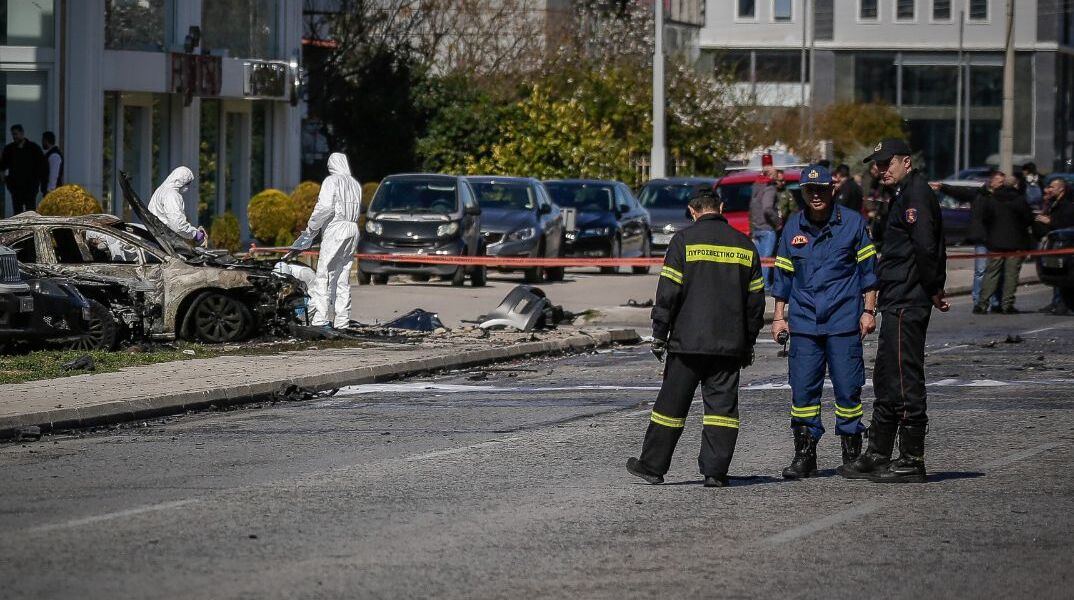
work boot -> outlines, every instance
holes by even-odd
[[[882,425],[874,422],[867,431],[867,435],[869,442],[866,452],[850,463],[842,465],[837,468],[837,474],[849,479],[869,479],[872,474],[887,468],[891,461],[897,427],[893,425]]]
[[[726,475],[721,476],[706,476],[704,480],[704,487],[726,487],[728,484],[728,479]]]
[[[784,469],[782,474],[785,479],[798,479],[811,477],[816,475],[817,471],[816,451],[817,439],[813,437],[812,433],[809,427],[805,425],[797,425],[792,428],[795,444],[795,455],[790,466]]]
[[[629,473],[643,479],[650,484],[656,485],[658,484],[662,484],[664,480],[662,475],[653,473],[646,469],[637,458],[632,457],[627,460],[626,467]]]
[[[899,433],[900,458],[889,465],[887,469],[876,472],[870,478],[873,482],[890,483],[924,483],[926,479],[926,472],[924,458],[924,440],[926,432],[926,426],[920,425],[902,426]]]
[[[842,456],[843,466],[853,462],[861,455],[862,445],[862,433],[841,436]]]

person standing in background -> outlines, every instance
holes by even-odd
[[[37,193],[42,187],[46,175],[44,167],[45,163],[44,154],[39,146],[26,138],[23,126],[15,123],[10,129],[13,141],[5,146],[0,157],[0,171],[6,171],[5,184],[12,197],[13,216],[36,208]]]
[[[749,211],[750,217],[750,236],[761,258],[771,258],[774,254],[777,238],[776,231],[780,224],[780,218],[778,209],[776,205],[776,193],[775,170],[770,153],[762,156],[762,174],[753,185]],[[764,283],[766,292],[771,288],[770,268],[766,266],[762,268]]]
[[[840,164],[831,174],[835,203],[846,207],[859,214],[863,211],[864,197],[862,189],[850,175],[850,170],[848,165],[844,164]]]
[[[45,131],[42,136],[42,147],[44,151],[46,177],[42,187],[42,195],[46,195],[59,186],[63,184],[63,173],[64,157],[60,149],[56,144],[56,137],[53,131]]]

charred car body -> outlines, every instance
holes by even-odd
[[[15,346],[40,347],[56,344],[63,344],[79,347],[84,341],[87,334],[90,315],[89,301],[82,295],[74,284],[68,280],[38,277],[20,269],[15,252],[0,245],[0,351],[6,351]]]
[[[304,314],[307,300],[304,283],[290,275],[272,270],[272,264],[242,261],[222,251],[210,251],[194,247],[165,227],[145,206],[123,174],[121,181],[125,200],[145,226],[125,222],[112,215],[91,215],[76,217],[49,217],[30,212],[0,221],[0,244],[14,248],[21,263],[51,276],[69,278],[89,300],[92,316],[89,327],[101,330],[94,348],[111,349],[124,339],[147,338],[161,340],[184,338],[216,343],[238,341],[256,334],[283,333]]]

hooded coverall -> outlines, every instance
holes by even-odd
[[[329,176],[323,181],[317,202],[308,223],[307,232],[315,235],[321,233],[320,255],[315,280],[309,290],[312,312],[311,325],[324,326],[329,324],[329,316],[334,315],[334,326],[338,328],[347,327],[350,321],[351,304],[350,275],[359,234],[358,222],[360,217],[362,193],[360,184],[352,177],[346,156],[341,153],[332,153],[328,160]]]
[[[184,166],[180,166],[173,170],[161,185],[154,191],[147,209],[167,227],[183,238],[200,242],[199,238],[204,235],[201,231],[190,224],[186,217],[183,193],[193,180],[194,176],[190,169]]]

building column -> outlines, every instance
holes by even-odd
[[[170,109],[169,154],[172,169],[182,165],[187,166],[194,174],[195,182],[185,197],[185,206],[188,219],[191,224],[198,225],[198,197],[200,173],[200,98],[194,97],[189,106],[184,106],[181,95],[173,94]],[[201,26],[201,2],[175,1],[169,4],[171,15],[170,43],[173,49],[181,45],[191,26]],[[206,199],[212,207],[215,199]]]
[[[266,184],[283,190],[289,193],[300,181],[301,173],[301,139],[302,111],[301,104],[294,106],[287,102],[274,102],[271,112],[272,146],[267,149],[272,155],[270,177]],[[277,39],[278,55],[280,59],[293,63],[296,67],[301,65],[302,15],[302,0],[280,0],[277,27]]]
[[[1037,51],[1034,57],[1034,92],[1033,96],[1035,113],[1034,117],[1035,143],[1031,153],[1039,169],[1051,171],[1055,167],[1056,153],[1055,141],[1056,133],[1056,106],[1060,92],[1056,88],[1056,52],[1048,51]],[[1065,136],[1065,132],[1058,132]]]
[[[103,148],[103,135],[104,93],[102,79],[102,59],[105,41],[105,0],[80,0],[66,3],[65,44],[63,60],[65,64],[64,105],[61,109],[64,114],[65,154],[64,175],[65,181],[82,185],[96,198],[103,198],[105,191],[103,172],[103,161],[100,153],[93,150]]]

